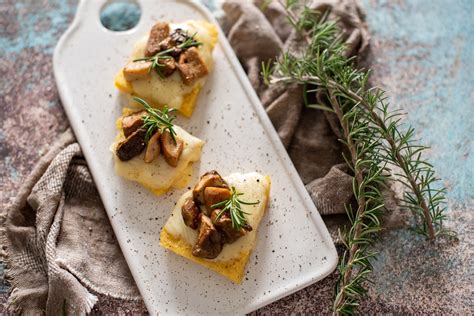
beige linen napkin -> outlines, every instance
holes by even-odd
[[[2,244],[7,245],[7,259],[8,269],[6,275],[12,289],[8,302],[10,310],[16,313],[59,315],[66,311],[68,315],[79,315],[90,311],[97,299],[88,289],[102,294],[124,299],[140,299],[139,294],[116,240],[103,206],[80,149],[69,128],[39,161],[30,175],[25,180],[14,203],[8,211],[4,229],[1,230]]]
[[[24,183],[14,203],[1,218],[2,226],[0,233],[8,264],[7,277],[13,288],[8,302],[10,311],[37,314],[44,311],[52,315],[60,314],[64,311],[71,315],[87,313],[97,300],[90,291],[122,299],[139,299],[139,294],[119,248],[79,146],[75,141],[71,131],[67,130],[47,154],[42,158]],[[344,212],[343,204],[350,201],[352,196],[351,179],[341,157],[342,148],[337,139],[337,128],[332,119],[319,110],[308,109],[303,106],[300,86],[265,86],[259,76],[261,62],[274,58],[287,48],[296,51],[302,47],[302,42],[287,24],[281,7],[273,1],[261,12],[262,2],[255,4],[242,1],[231,1],[224,4],[225,15],[222,24],[231,44],[245,69],[250,79],[313,200],[322,214],[336,214]],[[331,18],[338,18],[348,43],[348,55],[362,54],[367,46],[368,38],[366,27],[357,4],[350,0],[332,1],[315,1],[312,5],[314,9],[330,12]]]

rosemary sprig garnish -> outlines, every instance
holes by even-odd
[[[255,205],[261,202],[260,201],[254,202],[249,202],[243,201],[238,197],[244,194],[236,191],[235,187],[231,187],[231,195],[229,199],[220,202],[212,205],[210,209],[221,209],[214,221],[218,221],[221,216],[226,212],[229,212],[232,222],[232,226],[235,230],[239,230],[247,224],[247,219],[246,221],[245,215],[251,215],[248,213],[243,211],[240,204],[247,205]]]
[[[382,90],[368,87],[369,72],[356,69],[351,59],[344,56],[345,46],[341,39],[341,33],[334,22],[326,21],[326,17],[305,7],[298,19],[291,8],[296,0],[289,0],[285,6],[289,23],[304,35],[307,41],[307,47],[302,55],[296,56],[286,53],[273,65],[263,63],[262,72],[265,82],[272,84],[280,82],[302,84],[305,89],[304,99],[306,106],[335,113],[341,126],[342,141],[347,147],[351,156],[344,158],[354,174],[353,189],[357,204],[357,210],[353,210],[349,204],[345,207],[351,226],[342,236],[345,250],[338,267],[340,274],[337,285],[333,311],[335,315],[354,313],[361,295],[366,293],[365,283],[369,274],[372,270],[371,261],[376,254],[370,249],[380,228],[379,214],[385,205],[379,188],[392,178],[402,183],[406,189],[403,205],[415,214],[418,221],[416,231],[432,239],[448,232],[442,228],[442,222],[445,218],[445,190],[438,182],[431,165],[423,159],[422,152],[427,147],[416,145],[413,128],[401,129],[400,113],[389,110],[389,105]],[[321,104],[309,105],[307,95],[315,92],[327,100]]]
[[[147,112],[147,116],[145,114],[143,127],[146,131],[145,141],[148,142],[152,135],[158,130],[161,132],[168,130],[174,142],[176,143],[176,135],[173,122],[176,117],[168,115],[176,111],[177,110],[173,108],[169,108],[166,106],[161,110],[153,108],[144,100],[138,97],[133,97],[134,100],[144,106],[144,107]]]
[[[133,62],[142,61],[150,61],[151,64],[148,70],[149,74],[153,68],[160,78],[165,79],[160,69],[161,68],[166,66],[162,63],[160,61],[173,58],[170,54],[172,52],[176,49],[181,49],[183,50],[188,48],[202,45],[202,43],[195,40],[194,38],[197,33],[194,33],[191,37],[187,36],[185,41],[175,47],[170,48],[159,52],[152,56],[140,58],[133,60]]]

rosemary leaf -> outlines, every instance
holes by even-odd
[[[243,211],[240,204],[247,205],[255,205],[261,202],[260,201],[250,202],[243,201],[238,197],[244,194],[236,191],[235,187],[231,187],[231,195],[228,199],[212,205],[210,209],[218,209],[222,208],[216,217],[214,221],[217,222],[222,215],[226,212],[228,212],[230,216],[232,221],[232,225],[235,230],[239,230],[247,224],[247,219],[246,221],[245,215],[251,215],[248,213]]]
[[[196,47],[202,45],[202,43],[195,40],[196,32],[191,36],[186,36],[186,40],[182,43],[176,46],[159,52],[152,56],[140,58],[133,60],[133,62],[140,61],[150,61],[151,63],[150,68],[149,66],[148,73],[150,73],[154,69],[161,80],[165,78],[159,69],[165,67],[165,65],[159,61],[166,59],[174,58],[169,54],[175,49],[180,49],[184,50],[192,47]]]
[[[169,115],[177,110],[173,108],[169,108],[166,106],[161,110],[153,108],[143,99],[135,96],[133,99],[134,100],[144,106],[144,107],[147,112],[143,120],[144,122],[143,127],[146,131],[145,140],[147,142],[155,132],[159,130],[162,134],[165,130],[169,132],[176,145],[176,133],[174,129],[173,121],[175,120],[176,116],[171,116]]]

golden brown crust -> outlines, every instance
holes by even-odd
[[[167,249],[168,249],[177,254],[203,266],[224,276],[236,284],[240,284],[245,273],[245,267],[250,255],[250,251],[242,252],[238,258],[227,261],[207,260],[193,256],[192,251],[192,247],[184,241],[178,238],[177,239],[167,232],[164,228],[160,235],[160,245]]]

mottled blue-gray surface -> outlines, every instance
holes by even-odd
[[[474,121],[474,1],[470,0],[433,1],[429,0],[399,1],[374,1],[366,0],[367,19],[374,38],[380,46],[382,54],[375,54],[376,73],[379,83],[389,91],[394,107],[405,109],[408,113],[408,122],[416,127],[418,134],[424,143],[431,146],[430,160],[448,187],[448,197],[451,202],[465,204],[474,198],[474,157],[473,153]]]
[[[472,314],[472,277],[470,261],[473,245],[469,235],[472,221],[474,182],[473,172],[474,100],[474,18],[474,0],[449,1],[445,0],[363,0],[372,37],[372,50],[369,57],[373,70],[373,82],[387,90],[394,107],[408,111],[407,123],[414,125],[423,143],[432,147],[429,157],[448,189],[449,207],[447,226],[458,232],[459,242],[431,244],[419,239],[404,227],[384,233],[377,247],[380,254],[375,264],[373,278],[375,283],[361,307],[363,313],[407,313]],[[0,95],[1,109],[0,146],[1,200],[3,208],[10,203],[25,176],[54,139],[68,124],[60,104],[52,72],[51,58],[55,44],[72,19],[77,1],[21,1],[7,0],[0,3],[0,66],[1,76]],[[311,312],[327,313],[331,307],[332,286],[337,275],[333,274],[318,285],[310,287],[263,308],[261,312]],[[102,298],[94,311],[98,313],[143,312],[145,307],[140,303],[126,303]],[[0,314],[4,311],[1,303],[5,301],[7,288],[2,279],[0,283]],[[211,8],[215,8],[215,0],[202,0]],[[0,265],[0,278],[4,267]]]

